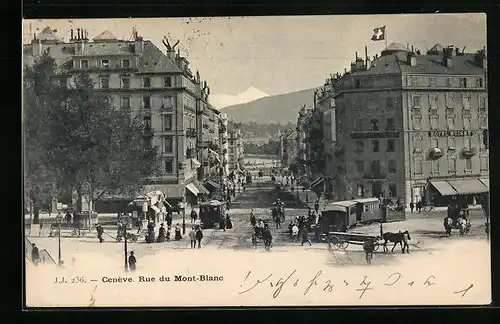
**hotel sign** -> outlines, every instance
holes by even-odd
[[[356,139],[377,138],[399,138],[399,132],[397,131],[367,131],[365,132],[352,132],[351,134],[351,138]]]
[[[450,137],[469,136],[473,136],[475,132],[468,130],[447,130],[445,131],[429,131],[428,134],[429,137]]]

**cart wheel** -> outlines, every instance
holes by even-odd
[[[339,243],[338,242],[338,247],[343,250],[346,250],[348,248],[349,244],[349,242],[343,241]]]
[[[333,236],[329,238],[328,243],[329,244],[328,248],[331,249],[335,250],[339,248],[340,240],[338,237],[334,236]]]

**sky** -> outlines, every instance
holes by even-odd
[[[110,19],[55,19],[23,21],[23,43],[30,42],[33,33],[37,33],[47,26],[57,30],[57,36],[68,41],[71,28],[86,28],[91,39],[107,29],[119,39],[130,39],[134,26],[139,35],[155,43],[160,49],[166,50],[160,41],[165,35],[174,41],[179,38],[181,54],[190,61],[190,67],[193,72],[199,69],[201,80],[206,80],[211,90],[211,101],[217,108],[250,101],[268,95],[287,93],[320,86],[330,74],[343,71],[355,57],[355,52],[364,57],[365,45],[371,58],[385,48],[385,41],[371,41],[374,28],[386,26],[387,45],[393,42],[412,45],[423,52],[437,43],[444,45],[454,45],[460,48],[466,47],[466,52],[476,51],[486,45],[486,14],[419,14],[405,15],[386,15],[282,16],[248,17],[144,18]]]

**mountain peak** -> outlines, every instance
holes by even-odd
[[[242,92],[235,95],[223,94],[215,94],[210,97],[210,100],[213,105],[219,109],[229,106],[247,103],[261,98],[269,96],[268,94],[252,86]]]

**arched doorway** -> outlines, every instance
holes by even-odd
[[[383,194],[382,186],[381,182],[374,181],[372,184],[372,193],[373,197],[378,197]]]

